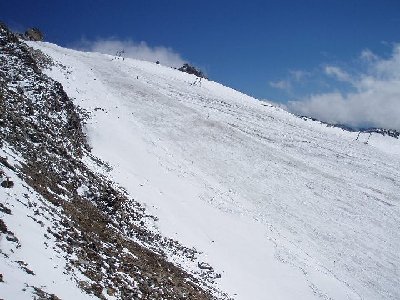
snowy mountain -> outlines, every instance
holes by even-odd
[[[15,183],[12,188],[0,188],[2,228],[0,265],[3,281],[0,285],[0,297],[10,299],[18,293],[18,299],[55,295],[63,299],[107,298],[112,299],[199,299],[222,298],[245,299],[400,299],[400,140],[374,132],[357,134],[299,117],[214,82],[153,63],[94,53],[84,53],[41,42],[19,42],[3,27],[1,34],[1,171]]]
[[[1,71],[0,76],[0,137],[1,215],[0,298],[5,299],[107,299],[205,299],[225,297],[211,286],[216,275],[213,270],[199,268],[189,274],[179,264],[205,265],[197,259],[197,252],[159,234],[150,224],[156,217],[151,215],[121,187],[96,170],[109,169],[108,164],[92,154],[83,127],[87,113],[78,108],[66,94],[61,84],[46,76],[41,70],[44,66],[50,67],[54,62],[43,54],[26,46],[1,25],[0,30]]]

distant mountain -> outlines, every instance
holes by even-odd
[[[348,125],[340,124],[334,124],[321,121],[315,118],[304,116],[298,116],[302,119],[307,121],[308,120],[319,122],[322,124],[324,124],[329,127],[333,127],[340,128],[347,131],[352,132],[372,133],[376,133],[380,134],[384,136],[389,136],[398,139],[400,135],[399,131],[394,129],[374,128],[360,128],[352,127]]]
[[[22,40],[1,25],[0,35],[0,298],[11,299],[308,299],[399,299],[400,237],[400,139],[395,131],[349,131],[306,118],[301,118],[205,78],[149,62],[66,49],[50,43]]]

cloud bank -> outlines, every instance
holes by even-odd
[[[326,122],[337,124],[344,124],[356,127],[379,127],[400,130],[400,44],[395,44],[392,53],[388,58],[380,58],[369,50],[365,50],[361,53],[360,58],[364,65],[366,65],[365,71],[356,75],[352,75],[336,66],[325,66],[324,71],[325,75],[329,76],[338,81],[348,83],[351,87],[353,91],[347,93],[339,92],[321,93],[310,96],[301,101],[290,101],[287,106],[288,110],[301,115],[310,116]]]
[[[124,51],[123,57],[131,58],[153,62],[159,61],[161,64],[172,67],[181,67],[186,62],[179,54],[169,47],[160,46],[152,47],[143,41],[138,43],[131,40],[119,40],[111,38],[107,39],[98,39],[94,41],[90,41],[85,39],[81,40],[80,42],[73,46],[73,48],[84,51],[94,52],[98,52],[106,54],[115,55],[120,51]]]

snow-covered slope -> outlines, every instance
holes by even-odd
[[[400,299],[400,183],[400,140],[373,134],[366,145],[363,134],[356,142],[357,134],[298,118],[286,112],[211,81],[195,82],[196,77],[153,63],[64,49],[51,44],[31,42],[30,46],[40,49],[59,63],[46,73],[59,82],[74,102],[92,113],[86,128],[92,152],[111,166],[106,175],[124,187],[131,196],[144,204],[151,213],[159,218],[155,224],[162,233],[202,252],[202,259],[210,264],[221,277],[217,282],[218,287],[236,299]]]
[[[83,130],[86,113],[73,104],[60,83],[43,74],[42,69],[55,63],[40,51],[34,50],[21,41],[2,24],[0,24],[0,299],[7,299],[127,299],[228,299],[225,295],[216,290],[212,284],[218,274],[198,256],[198,252],[162,235],[152,224],[157,218],[152,215],[120,186],[97,171],[110,169],[107,163],[92,154]],[[187,272],[180,266],[186,266]]]
[[[41,299],[51,299],[52,294],[43,290],[57,291],[57,296],[63,299],[95,299],[76,287],[75,282],[70,278],[72,272],[65,272],[67,253],[55,245],[57,242],[52,233],[61,234],[60,229],[55,225],[54,221],[58,222],[62,221],[59,209],[50,203],[23,182],[14,171],[8,170],[6,174],[15,185],[12,189],[0,188],[1,205],[0,210],[2,217],[7,227],[4,235],[0,240],[1,249],[0,262],[3,281],[0,287],[0,296],[6,299],[30,299],[37,296]],[[6,146],[4,150],[0,149],[0,157],[8,157],[10,166],[17,165],[24,160]]]

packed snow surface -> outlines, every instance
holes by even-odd
[[[397,139],[377,134],[363,134],[356,140],[357,134],[298,118],[282,110],[211,81],[199,80],[194,76],[154,63],[70,50],[46,43],[29,43],[48,54],[58,63],[46,73],[62,84],[75,103],[91,112],[91,117],[86,127],[93,153],[111,165],[108,176],[127,189],[128,193],[160,219],[156,224],[162,233],[202,252],[202,259],[210,264],[221,276],[216,286],[236,299],[400,299],[400,293],[400,143]]]

